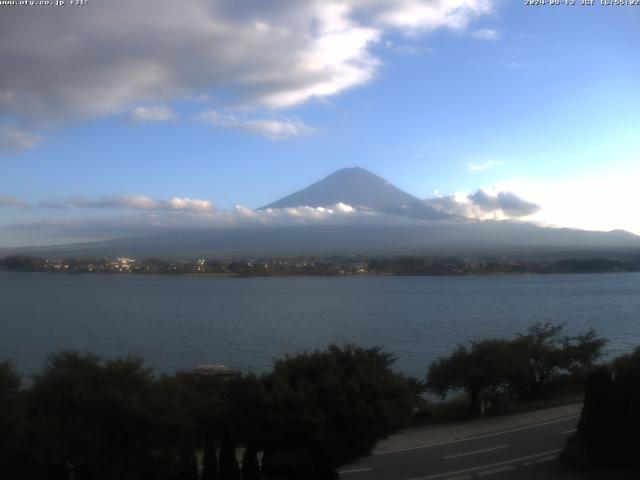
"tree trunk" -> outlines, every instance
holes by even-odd
[[[476,389],[472,389],[470,392],[470,409],[471,413],[475,414],[479,414],[481,410],[480,408],[480,404],[479,399],[480,390]]]
[[[215,441],[212,435],[208,435],[205,440],[203,459],[203,466],[201,480],[216,480],[219,478],[218,473],[218,461]]]
[[[180,452],[179,459],[179,471],[178,478],[181,480],[198,480],[198,473],[197,460],[196,456],[194,452],[189,450],[185,450]]]
[[[257,456],[257,450],[254,445],[250,444],[246,448],[242,460],[242,467],[241,471],[243,480],[261,480],[261,475],[260,468]]]
[[[240,480],[240,470],[236,456],[235,447],[235,443],[230,434],[226,433],[223,437],[220,454],[220,474],[219,478],[223,480]]]

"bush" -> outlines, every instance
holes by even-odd
[[[592,330],[582,335],[561,337],[562,325],[535,323],[524,333],[511,340],[487,339],[477,342],[472,342],[469,346],[459,345],[450,356],[438,359],[431,366],[427,375],[427,389],[444,398],[450,391],[465,391],[469,397],[469,410],[475,414],[482,413],[487,405],[497,405],[515,399],[529,401],[551,397],[582,389],[588,372],[592,370],[606,342]]]
[[[631,354],[617,358],[610,366],[595,369],[589,376],[584,405],[575,440],[585,446],[587,462],[597,465],[639,468],[640,464],[640,402],[640,346]]]
[[[269,472],[286,473],[290,475],[330,470],[355,461],[369,454],[379,441],[406,425],[412,413],[412,395],[405,379],[389,369],[395,359],[378,348],[366,349],[350,346],[342,348],[332,345],[327,351],[307,353],[277,361],[272,374],[266,379],[271,405],[273,428],[266,444],[263,464]]]

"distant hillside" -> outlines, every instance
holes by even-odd
[[[45,248],[15,249],[4,253],[22,253],[51,257],[69,257],[131,256],[138,258],[150,258],[187,259],[201,256],[214,258],[311,255],[321,256],[340,255],[468,255],[541,256],[558,258],[572,256],[613,256],[623,253],[640,254],[640,237],[624,232],[595,232],[566,229],[541,228],[531,224],[510,222],[427,222],[423,225],[390,226],[386,225],[339,226],[321,225],[308,226],[223,228],[207,230],[175,232],[165,234]]]

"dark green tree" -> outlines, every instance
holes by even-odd
[[[25,413],[20,401],[21,393],[21,379],[9,361],[0,363],[0,477],[9,478],[16,475],[24,466],[21,461],[25,424]]]
[[[218,473],[218,461],[215,438],[212,434],[205,436],[204,443],[201,480],[216,480],[219,478]]]
[[[496,390],[502,387],[506,387],[506,379],[511,372],[509,342],[501,340],[484,340],[479,342],[474,342],[468,347],[460,344],[450,356],[438,359],[431,365],[427,377],[427,387],[430,391],[443,397],[450,391],[462,390],[468,393],[470,411],[474,413],[480,413],[480,398],[483,393],[491,389]]]
[[[156,443],[155,450],[156,463],[161,464],[157,469],[161,478],[180,478],[189,476],[193,468],[193,454],[200,444],[199,439],[198,409],[200,405],[201,399],[198,394],[184,378],[173,376],[163,376],[155,384],[149,409],[155,420],[154,427]]]
[[[31,412],[30,421],[37,439],[36,449],[43,461],[58,465],[71,465],[76,479],[128,478],[143,477],[150,466],[150,454],[154,446],[154,419],[149,410],[153,381],[151,371],[144,366],[141,360],[129,358],[105,362],[94,355],[68,351],[52,356],[42,374],[36,377],[29,396]]]
[[[225,480],[240,480],[240,468],[236,456],[236,449],[234,440],[230,433],[226,432],[223,436],[220,453],[220,479]]]
[[[178,469],[178,480],[198,480],[198,468],[196,454],[192,448],[188,447],[180,451],[178,459],[179,468]]]
[[[332,344],[327,350],[301,354],[276,361],[273,372],[265,381],[270,399],[269,420],[272,425],[264,444],[263,471],[265,475],[275,473],[295,478],[318,478],[334,469],[368,455],[379,441],[406,425],[412,413],[412,397],[405,378],[390,370],[395,358],[378,348],[364,349],[349,345],[342,348]]]
[[[575,336],[560,336],[565,324],[556,325],[549,323],[533,323],[524,334],[520,334],[511,343],[512,352],[511,359],[512,368],[509,382],[519,398],[526,399],[532,399],[551,394],[556,394],[562,382],[569,386],[576,383],[582,388],[586,381],[586,376],[600,356],[606,340],[598,336],[593,329],[584,334]]]
[[[587,456],[595,463],[605,463],[611,455],[610,446],[610,439],[612,427],[611,418],[613,413],[612,406],[612,388],[613,382],[610,368],[603,366],[592,371],[588,378],[585,393],[585,398],[581,416],[577,430],[578,436],[587,446]]]
[[[588,463],[613,467],[640,468],[640,412],[637,407],[640,403],[640,346],[632,353],[619,357],[609,366],[595,368],[589,375],[583,409],[576,436],[568,446],[567,451],[575,454],[577,443],[584,449]]]

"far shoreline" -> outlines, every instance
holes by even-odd
[[[405,274],[383,273],[355,274],[346,274],[342,275],[293,273],[289,274],[258,274],[214,273],[143,273],[121,272],[106,272],[34,271],[0,269],[0,274],[7,273],[48,274],[52,276],[94,276],[107,277],[111,276],[122,277],[199,278],[221,278],[244,279],[267,278],[416,278],[420,277],[441,278],[493,278],[516,277],[560,276],[583,275],[640,274],[640,271],[568,272],[512,272],[479,274],[475,273],[463,274]]]

